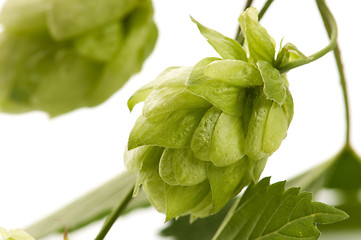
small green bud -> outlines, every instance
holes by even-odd
[[[249,59],[241,59],[243,47],[213,30],[207,28],[195,21],[202,33],[223,59],[217,58],[205,58],[193,67],[169,67],[152,82],[141,88],[129,99],[128,105],[131,110],[138,102],[144,101],[143,111],[131,132],[125,156],[125,163],[128,169],[138,172],[135,194],[141,185],[151,202],[157,210],[166,214],[166,220],[182,215],[189,214],[194,218],[205,217],[218,211],[233,197],[252,181],[258,181],[269,156],[276,151],[287,134],[287,130],[293,116],[293,103],[285,75],[281,75],[273,64],[274,46],[272,39],[260,25],[254,15],[256,10],[250,8],[240,18],[241,26],[246,38],[249,52]],[[253,40],[259,34],[262,38]],[[262,50],[256,49],[259,44]]]

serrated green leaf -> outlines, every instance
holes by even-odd
[[[227,37],[212,29],[206,27],[201,24],[191,17],[192,21],[197,24],[197,26],[202,35],[203,35],[217,52],[223,59],[231,59],[242,60],[247,61],[247,57],[246,53],[243,48],[238,42],[233,39]]]
[[[333,165],[330,170],[327,181],[323,187],[330,188],[339,188],[345,190],[357,190],[361,189],[361,158],[357,155],[353,149],[349,148],[345,148],[335,159]]]
[[[356,196],[355,199],[347,199],[345,203],[335,206],[337,208],[342,210],[346,212],[350,215],[350,217],[344,221],[338,222],[334,224],[330,225],[326,225],[320,226],[320,229],[322,233],[326,233],[329,231],[339,231],[341,230],[350,232],[353,230],[360,230],[361,214],[361,205],[358,199],[357,198],[358,192],[350,193]],[[350,192],[344,192],[340,193],[340,197],[347,198],[349,198]]]
[[[230,213],[222,224],[213,238],[213,240],[222,239],[222,240],[235,239],[239,240],[243,239],[248,240],[259,239],[257,240],[302,239],[317,239],[320,233],[315,224],[329,224],[349,218],[347,214],[340,210],[318,202],[312,202],[311,193],[304,192],[300,193],[298,188],[291,188],[287,190],[284,189],[285,182],[280,182],[270,185],[269,178],[265,178],[255,185],[249,186],[241,199],[237,204],[235,210]]]
[[[101,0],[84,1],[82,0],[54,0],[52,3],[52,7],[47,13],[47,21],[49,30],[54,39],[58,40],[58,41],[67,39],[81,34],[91,29],[95,28],[124,17],[135,7],[138,1],[134,0],[108,0],[106,4]]]
[[[111,212],[112,209],[118,204],[120,200],[124,198],[134,184],[135,180],[135,175],[130,173],[123,173],[98,188],[74,201],[58,211],[31,225],[25,230],[37,239],[44,237],[52,233],[59,232],[63,232],[67,226],[71,232],[91,223],[104,217]],[[137,208],[149,206],[147,198],[143,192],[140,192],[137,197],[132,200],[127,207],[125,213]]]
[[[258,23],[258,12],[255,8],[251,7],[244,11],[240,16],[238,20],[242,30],[242,32],[245,38],[245,45],[248,50],[249,54],[249,59],[254,63],[260,60],[266,61],[272,64],[274,60],[275,50],[275,43],[273,39],[262,26]]]
[[[284,79],[280,74],[278,70],[274,68],[271,64],[265,61],[261,60],[257,62],[257,65],[261,74],[264,84],[264,93],[268,99],[272,100],[276,102],[280,105],[282,105],[285,101],[287,96],[287,92]]]
[[[160,114],[152,117],[147,118],[141,115],[136,122],[130,134],[128,145],[128,149],[132,149],[144,145],[154,145],[173,148],[185,148],[190,146],[191,139],[193,134],[205,112],[207,111],[207,108],[198,108],[200,109],[186,110],[181,110],[173,112]]]
[[[256,86],[263,85],[263,81],[261,77],[260,73],[257,68],[253,65],[241,60],[222,60],[218,61],[215,61],[208,64],[205,70],[205,75],[212,78],[228,83],[235,86],[244,87],[251,87]]]
[[[227,166],[231,164],[241,160],[245,154],[243,146],[245,142],[245,132],[243,128],[242,122],[240,118],[224,113],[222,113],[219,117],[215,127],[213,133],[211,141],[211,145],[209,155],[209,159],[215,166],[222,167]]]
[[[321,189],[326,189],[336,195],[341,201],[336,207],[346,212],[350,215],[350,218],[345,221],[339,222],[330,226],[322,226],[321,229],[332,230],[341,229],[345,230],[354,229],[360,229],[361,213],[361,204],[358,197],[361,186],[360,182],[361,166],[361,159],[350,146],[345,146],[336,156],[325,162],[288,181],[288,186],[301,186],[303,190],[311,191],[315,194],[322,193]]]
[[[218,108],[227,113],[232,115],[239,116],[242,114],[243,105],[245,97],[245,92],[241,90],[244,89],[243,88],[228,84],[222,81],[205,76],[204,71],[208,64],[219,59],[215,58],[205,58],[195,65],[186,83],[187,89],[191,92],[195,94],[204,98]]]
[[[335,156],[329,160],[322,163],[292,179],[288,181],[289,186],[300,186],[303,190],[310,191],[315,193],[322,188],[328,188],[344,190],[349,191],[356,191],[361,189],[361,158],[357,154],[350,146],[346,146]]]

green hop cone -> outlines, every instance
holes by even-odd
[[[0,228],[0,239],[7,240],[36,240],[33,237],[23,230],[19,229],[15,229],[7,230],[1,227]]]
[[[130,171],[138,172],[135,195],[141,185],[151,202],[157,210],[166,214],[166,220],[182,215],[189,214],[194,218],[205,217],[218,211],[233,197],[252,181],[258,180],[270,155],[277,150],[286,136],[288,127],[293,117],[293,104],[286,77],[274,67],[275,46],[273,40],[258,22],[257,11],[250,7],[239,19],[246,40],[244,46],[233,40],[205,27],[194,20],[202,34],[219,54],[221,58],[205,58],[192,67],[172,67],[165,70],[153,81],[139,89],[127,102],[130,110],[139,102],[144,101],[142,112],[130,134],[127,151],[125,153],[125,165]]]
[[[8,0],[5,4],[0,15],[0,21],[4,29],[0,36],[0,111],[12,113],[20,113],[35,110],[45,111],[51,116],[56,116],[81,107],[89,107],[97,105],[105,101],[122,86],[132,75],[140,70],[144,61],[153,49],[157,38],[157,31],[153,18],[153,9],[151,0],[109,0],[106,4],[101,0]]]

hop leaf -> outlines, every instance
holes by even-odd
[[[255,185],[249,186],[241,199],[234,205],[227,215],[213,239],[214,240],[220,239],[225,240],[242,239],[246,239],[250,240],[255,239],[269,240],[274,239],[317,239],[320,233],[316,224],[328,224],[347,219],[348,215],[342,211],[319,202],[312,202],[312,197],[311,193],[305,192],[300,192],[299,188],[292,188],[285,190],[285,182],[280,182],[270,185],[270,178],[265,178]]]
[[[217,212],[233,197],[252,181],[257,181],[263,171],[268,157],[277,150],[285,137],[293,115],[293,102],[286,80],[266,57],[251,52],[248,59],[241,57],[243,49],[240,44],[211,29],[205,27],[193,19],[201,32],[215,49],[225,59],[215,58],[205,58],[193,67],[172,67],[165,70],[153,81],[140,89],[129,99],[128,105],[131,110],[138,102],[144,101],[143,110],[130,134],[125,160],[128,169],[138,173],[136,193],[141,184],[151,203],[157,210],[166,214],[166,220],[183,215],[190,214],[193,218],[204,217]],[[252,16],[246,15],[244,24],[257,27],[248,29],[248,45],[254,48],[261,43],[260,48],[273,46],[257,40],[253,42],[252,38],[257,35],[267,33]],[[253,10],[249,10],[246,14],[252,14]],[[270,39],[265,34],[264,39]]]
[[[35,110],[45,111],[51,116],[56,116],[84,106],[90,107],[102,103],[121,87],[132,75],[140,70],[143,62],[153,49],[157,35],[157,30],[153,21],[153,8],[150,0],[110,0],[104,5],[103,1],[95,0],[84,1],[64,0],[46,1],[40,0],[8,0],[5,4],[0,15],[0,21],[4,27],[0,40],[0,59],[2,63],[0,67],[0,110],[4,112],[19,113]]]

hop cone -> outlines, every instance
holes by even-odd
[[[152,82],[141,88],[128,100],[129,109],[139,102],[144,101],[142,113],[131,132],[125,157],[126,167],[131,171],[138,172],[135,194],[141,184],[151,203],[159,211],[165,213],[168,220],[181,215],[190,214],[194,217],[205,217],[220,210],[226,203],[252,181],[257,181],[264,168],[268,157],[278,148],[285,137],[293,115],[293,104],[285,76],[279,72],[275,66],[283,64],[291,59],[284,48],[275,61],[275,43],[263,27],[258,23],[257,12],[253,7],[240,15],[239,19],[245,39],[244,48],[237,42],[201,25],[194,20],[201,32],[222,58],[205,58],[193,67],[172,67],[165,70]]]
[[[15,229],[7,230],[1,227],[0,228],[0,235],[1,239],[6,240],[36,240],[33,237],[23,230],[19,229]]]
[[[121,87],[129,78],[133,74],[140,70],[143,62],[153,49],[157,36],[157,30],[153,20],[153,8],[150,0],[110,0],[105,2],[100,0],[7,0],[0,15],[0,21],[5,27],[0,39],[0,111],[14,113],[20,113],[35,110],[45,111],[52,117],[81,107],[98,105],[103,102]]]

